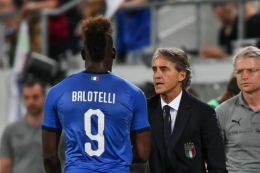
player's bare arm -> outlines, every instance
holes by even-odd
[[[139,133],[132,133],[131,136],[133,148],[133,163],[144,163],[148,161],[150,154],[151,141],[151,137],[150,130]]]
[[[45,169],[47,173],[61,173],[61,164],[58,155],[58,149],[61,132],[59,131],[51,132],[53,131],[42,130],[42,135],[43,153],[43,160]]]

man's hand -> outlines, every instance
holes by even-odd
[[[10,158],[0,158],[0,173],[11,173],[12,171],[12,159]]]
[[[225,52],[219,48],[215,46],[211,45],[208,45],[208,46],[201,48],[199,52],[201,54],[199,55],[205,58],[217,58],[224,59],[229,57],[230,55]]]

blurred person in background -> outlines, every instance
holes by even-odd
[[[137,10],[133,10],[129,11],[119,10],[117,14],[117,28],[116,41],[116,45],[118,52],[118,63],[134,64],[138,64],[142,63],[142,56],[144,49],[150,45],[151,25],[151,13],[150,9],[141,9]],[[125,7],[129,5],[136,5],[150,1],[148,0],[126,0],[121,4],[121,8]]]
[[[71,43],[70,44],[71,34],[69,28],[68,13],[66,12],[56,16],[54,15],[48,16],[47,24],[48,34],[48,40],[47,45],[48,51],[46,56],[56,61],[58,65],[57,67],[58,71],[55,77],[50,79],[51,85],[55,85],[67,76],[68,69],[65,63],[64,63],[67,58],[71,58],[72,54],[71,48],[69,47]],[[29,28],[30,38],[31,52],[40,52],[41,44],[41,29],[45,29],[40,27],[40,20],[39,15],[35,15],[34,13],[38,14],[37,13],[44,9],[52,9],[59,8],[70,0],[24,0],[24,2],[21,11],[21,20],[25,19],[29,21]]]
[[[212,9],[215,15],[221,23],[221,27],[218,34],[218,46],[210,45],[201,48],[199,52],[202,57],[209,58],[226,58],[230,57],[233,52],[233,44],[238,38],[238,13],[237,4],[234,2],[221,2],[212,4]],[[254,38],[260,38],[260,15],[258,11],[252,2],[246,2],[245,7],[245,14],[244,37],[245,39]]]
[[[88,17],[93,17],[101,14],[103,15],[105,14],[106,6],[106,1],[104,0],[86,0],[84,1],[80,4],[78,8],[79,8],[81,15],[82,18],[85,19]]]
[[[229,81],[226,88],[225,92],[222,94],[217,98],[211,100],[207,102],[208,104],[214,108],[218,107],[221,103],[237,95],[238,93],[239,95],[240,89],[238,88],[237,81],[236,77],[232,76]]]
[[[58,61],[66,57],[66,50],[68,49],[69,33],[70,35],[68,23],[68,17],[66,13],[62,14],[57,16],[49,16],[48,19],[48,44],[47,42],[48,49],[48,55],[49,57]],[[40,28],[40,20],[39,16],[32,14],[34,13],[44,9],[53,9],[58,7],[65,3],[65,0],[24,0],[23,5],[21,9],[20,17],[23,19],[28,19],[29,22],[31,46],[31,51],[38,52],[40,52],[40,39],[41,41],[40,34],[40,30],[44,28]]]
[[[4,38],[2,48],[3,52],[3,56],[6,56],[9,62],[9,66],[12,67],[13,65],[15,53],[15,49],[17,41],[17,35],[19,24],[19,15],[15,15],[11,17],[7,17],[2,20],[3,27],[4,31]],[[22,0],[0,0],[0,13],[9,13],[17,11],[22,5]]]
[[[79,12],[81,19],[87,19],[89,17],[93,17],[99,15],[104,15],[106,10],[106,1],[104,0],[85,0],[77,6],[77,8]],[[82,49],[83,45],[84,47],[82,37],[80,30],[81,21],[78,21],[77,23],[77,27],[76,27],[74,32],[73,33],[76,37],[80,38],[80,46]]]
[[[65,54],[67,59],[71,59],[76,56],[73,56],[77,54],[81,51],[82,47],[79,43],[80,43],[81,39],[81,38],[76,35],[75,34],[74,30],[75,32],[78,23],[82,18],[79,11],[76,7],[73,7],[64,13],[67,15],[68,20],[69,40],[67,49]],[[63,0],[63,3],[61,4],[66,4],[71,2],[75,0]]]
[[[8,125],[5,129],[2,135],[1,143],[0,156],[0,173],[29,173],[27,172],[36,173],[45,173],[45,171],[42,162],[42,154],[41,147],[42,149],[41,134],[41,125],[43,118],[43,108],[45,97],[45,85],[41,81],[30,78],[23,83],[22,92],[22,96],[23,102],[27,112],[25,116],[19,120],[13,123]]]
[[[260,126],[260,56],[260,49],[250,46],[239,49],[233,58],[233,65],[234,73],[237,79],[237,84],[241,91],[239,94],[228,100],[216,108],[217,115],[222,132],[226,154],[227,168],[229,173],[259,173],[260,171]]]

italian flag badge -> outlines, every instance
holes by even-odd
[[[91,76],[91,80],[94,81],[99,81],[99,77],[97,76]]]
[[[185,153],[186,157],[188,157],[190,159],[194,158],[196,154],[196,152],[194,144],[191,142],[184,144]]]

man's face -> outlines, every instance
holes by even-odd
[[[23,89],[23,101],[28,113],[34,116],[36,116],[43,112],[43,108],[45,97],[45,93],[44,95],[43,89],[40,84],[36,84],[32,86],[24,86]]]
[[[3,13],[8,13],[13,12],[17,9],[13,1],[14,0],[0,0],[0,12]],[[17,18],[19,17],[15,16],[12,16],[14,17],[3,18],[2,23],[3,23],[5,28],[12,28],[16,30],[18,26]]]
[[[166,95],[170,95],[176,92],[176,93],[182,90],[182,82],[185,78],[186,77],[186,73],[187,72],[183,71],[178,72],[175,67],[175,64],[160,55],[159,55],[153,60],[152,64],[152,68],[154,73],[153,76],[154,85],[155,89],[155,92],[158,94]]]
[[[260,59],[247,57],[247,58],[240,57],[235,61],[234,66],[234,70],[236,74],[237,72],[236,78],[237,76],[237,83],[240,90],[246,93],[252,94],[253,93],[260,90]]]
[[[218,19],[219,21],[225,25],[225,24],[229,24],[231,21],[231,19],[233,15],[234,12],[235,14],[236,5],[233,3],[221,3],[223,4],[219,4],[212,7],[213,11],[215,15]]]
[[[16,10],[16,7],[14,3],[13,4],[13,0],[0,0],[0,12],[3,13],[12,12]]]

